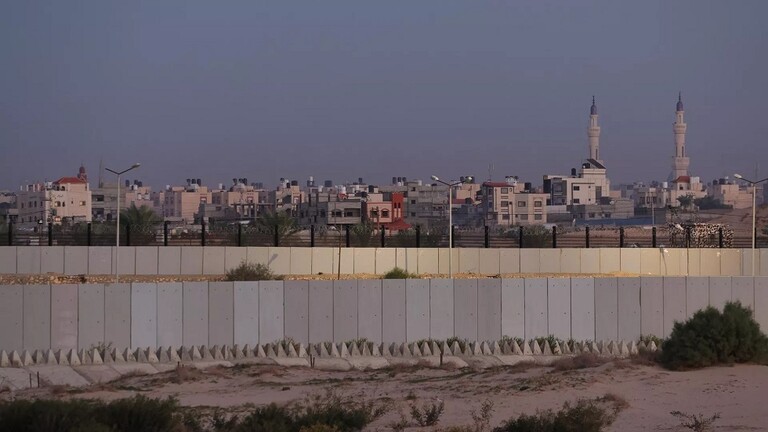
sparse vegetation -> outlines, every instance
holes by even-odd
[[[670,414],[677,418],[680,422],[680,426],[691,430],[695,432],[706,432],[714,429],[714,423],[720,418],[720,414],[718,413],[708,417],[703,414],[693,415],[677,411],[672,411]]]
[[[410,273],[403,269],[398,267],[396,267],[384,274],[383,279],[411,279],[418,278],[418,274]]]
[[[226,279],[228,281],[252,281],[275,280],[282,280],[283,276],[275,275],[266,265],[259,263],[250,263],[243,261],[239,266],[228,271],[227,270]]]
[[[575,370],[598,367],[610,361],[611,359],[599,356],[593,353],[584,353],[577,355],[564,357],[553,362],[552,365],[555,371],[566,371]]]
[[[429,426],[433,426],[437,424],[444,410],[444,402],[438,398],[435,402],[427,403],[420,408],[415,404],[411,406],[411,411],[410,411],[412,419],[421,427]]]
[[[610,396],[591,400],[578,400],[574,406],[566,402],[560,411],[555,412],[551,410],[541,411],[533,415],[524,414],[508,421],[493,430],[495,432],[565,432],[569,431],[590,432],[600,432],[613,423],[617,414],[625,405]]]

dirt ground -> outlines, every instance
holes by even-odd
[[[558,409],[564,402],[609,395],[627,402],[610,431],[668,431],[685,430],[670,412],[675,410],[690,414],[721,415],[715,430],[730,431],[751,431],[768,430],[768,414],[765,409],[765,390],[768,386],[768,367],[749,365],[713,368],[688,372],[672,372],[627,360],[615,360],[586,369],[558,371],[551,367],[532,366],[498,367],[487,369],[448,369],[405,366],[379,370],[336,372],[297,367],[288,368],[271,365],[239,365],[233,368],[214,367],[203,371],[187,367],[156,375],[124,377],[114,382],[96,385],[83,389],[69,389],[58,386],[0,394],[0,398],[94,398],[109,400],[141,394],[151,397],[176,397],[182,405],[206,411],[218,406],[232,413],[242,413],[251,408],[273,402],[280,404],[300,402],[310,395],[322,396],[330,389],[340,396],[391,406],[389,411],[365,429],[369,431],[388,431],[403,418],[414,424],[410,416],[410,405],[422,406],[439,400],[445,401],[445,408],[437,427],[473,424],[471,412],[479,410],[482,401],[489,400],[495,403],[490,426],[494,427],[513,416],[545,409]],[[410,426],[404,430],[429,431],[436,429]]]

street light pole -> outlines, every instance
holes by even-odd
[[[763,182],[768,181],[768,178],[756,181],[753,181],[745,178],[737,173],[733,175],[736,178],[744,181],[752,185],[752,190],[753,197],[752,210],[752,228],[751,232],[752,240],[752,276],[755,277],[755,265],[756,243],[756,186]]]
[[[451,183],[442,181],[436,176],[432,174],[431,179],[444,185],[448,186],[448,215],[449,225],[448,229],[449,235],[449,257],[448,261],[449,265],[449,278],[453,278],[452,267],[452,250],[453,240],[452,236],[453,232],[452,217],[452,190],[455,186],[472,181],[474,177],[470,176],[464,177],[464,179],[460,181]]]
[[[120,235],[120,179],[121,175],[127,172],[139,167],[140,165],[139,163],[135,163],[130,167],[122,171],[118,171],[107,168],[105,170],[117,175],[117,218],[116,235],[115,278],[115,282],[119,284],[119,257]]]

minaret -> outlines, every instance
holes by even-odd
[[[672,171],[670,180],[674,180],[682,176],[688,176],[689,174],[688,170],[690,161],[685,150],[685,136],[687,128],[687,125],[684,121],[684,109],[681,97],[681,93],[680,92],[676,108],[676,120],[673,127],[675,138],[675,155],[673,159]]]
[[[597,108],[595,102],[595,98],[593,95],[590,111],[590,118],[588,130],[589,146],[589,158],[598,161],[602,165],[604,164],[600,158],[599,146],[600,128],[598,124],[598,117]]]

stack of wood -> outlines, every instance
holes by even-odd
[[[727,248],[732,247],[733,241],[733,229],[726,225],[722,224],[700,223],[687,222],[680,224],[668,224],[669,239],[669,243],[671,247],[712,248],[716,248],[720,247],[720,234],[722,230],[722,239],[723,247]]]

